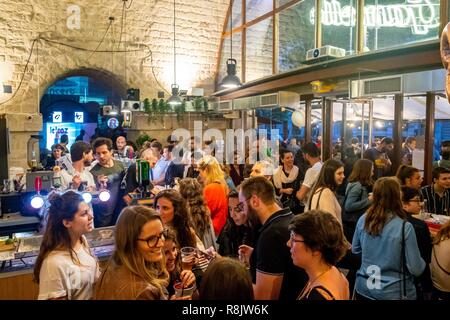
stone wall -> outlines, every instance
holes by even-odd
[[[88,69],[94,77],[97,71],[100,78],[112,77],[111,82],[121,84],[115,89],[140,88],[142,97],[155,98],[157,91],[168,90],[173,80],[173,2],[160,0],[127,0],[124,5],[130,9],[122,10],[124,2],[120,0],[11,0],[0,2],[0,82],[12,86],[12,94],[0,93],[0,113],[7,113],[13,143],[9,166],[25,166],[26,142],[30,134],[36,133],[42,129],[42,118],[39,114],[39,101],[48,86],[68,74],[77,75]],[[177,0],[176,20],[177,82],[181,88],[202,87],[207,95],[213,91],[217,57],[221,34],[229,0]],[[109,17],[115,17],[110,26]],[[97,48],[97,52],[85,51]]]

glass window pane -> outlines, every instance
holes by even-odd
[[[429,0],[425,1],[409,0],[365,0],[364,15],[365,51],[374,50],[403,45],[411,44],[422,41],[437,39],[438,37],[440,17],[440,9],[439,0]]]
[[[273,0],[246,0],[246,22],[249,22],[273,10]]]
[[[384,137],[388,137],[393,138],[394,117],[395,107],[394,97],[389,97],[385,98],[373,98],[373,105],[372,142],[372,146],[374,146],[377,138],[380,140]],[[398,147],[397,145],[393,147]]]
[[[276,5],[277,8],[283,5],[292,1],[293,0],[277,0]]]
[[[342,122],[343,104],[340,102],[332,101],[333,118],[332,135],[332,143],[333,147],[332,152],[332,158],[342,160],[342,146],[341,133],[343,124]]]
[[[302,145],[301,141],[302,142],[304,142],[305,136],[305,115],[306,107],[304,102],[300,102],[300,107],[293,111],[291,115],[290,116],[290,123],[292,127],[292,133],[290,134],[290,138],[296,138],[297,140],[297,144]]]
[[[278,70],[281,72],[299,67],[305,59],[307,50],[314,48],[315,29],[314,24],[310,20],[310,11],[314,9],[315,0],[305,0],[294,6],[282,11],[278,14],[279,24],[279,39],[278,48],[279,52],[278,59]]]
[[[436,161],[443,159],[444,157],[448,159],[447,154],[441,155],[441,148],[442,142],[446,141],[450,141],[450,111],[448,107],[448,103],[446,98],[437,96],[435,103],[435,125],[434,140],[433,159]]]
[[[321,147],[322,133],[322,104],[320,100],[314,100],[313,102],[312,100],[311,115],[311,141],[317,144],[318,147]]]
[[[232,37],[233,43],[233,47],[232,58],[236,60],[237,64],[236,69],[236,74],[241,80],[242,78],[241,70],[242,65],[241,56],[242,40],[242,36],[240,32],[238,33],[233,33]],[[219,84],[225,76],[227,71],[226,64],[227,60],[231,57],[231,51],[230,36],[223,39],[223,44],[219,71],[218,82]]]
[[[234,0],[233,4],[232,13],[233,18],[232,23],[232,27],[234,28],[238,27],[242,25],[242,1],[244,0]],[[229,32],[230,30],[230,22],[228,19],[228,25],[227,23],[226,31]]]
[[[273,37],[273,18],[269,18],[258,23],[248,28],[246,36],[247,43],[246,46],[246,81],[254,80],[272,74]]]
[[[402,126],[403,128],[402,139],[404,143],[402,146],[402,164],[412,165],[416,167],[420,170],[424,170],[424,155],[423,151],[424,149],[426,117],[426,96],[419,97],[415,96],[415,97],[404,97],[403,123]],[[405,144],[405,140],[409,137],[415,137],[416,143],[411,143]]]
[[[355,52],[356,24],[356,16],[357,0],[335,0],[331,1],[322,1],[322,45],[329,45],[344,49],[347,55]]]

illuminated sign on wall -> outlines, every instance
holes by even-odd
[[[364,7],[364,26],[373,28],[380,27],[411,28],[413,34],[418,35],[427,35],[430,29],[438,28],[440,11],[439,3],[435,3],[431,0],[405,0],[405,3],[400,4],[382,5],[369,5]],[[342,6],[338,0],[324,0],[322,10],[322,24],[328,26],[346,26],[348,27],[356,25],[356,9],[352,6]],[[310,20],[311,24],[315,25],[315,7],[310,10]]]
[[[75,112],[74,115],[74,122],[77,123],[83,123],[84,121],[84,112]]]
[[[50,123],[46,123],[47,128],[46,129],[46,148],[51,151],[51,146],[56,143],[59,143],[62,135],[68,135],[69,140],[68,149],[71,145],[75,140],[76,136],[78,135],[79,131],[82,127],[82,124],[66,123],[60,123],[56,124]]]
[[[56,123],[61,123],[62,121],[62,112],[58,111],[54,111],[56,112],[53,112],[53,122]]]
[[[107,122],[108,127],[112,129],[116,129],[119,125],[119,122],[117,118],[110,118]]]

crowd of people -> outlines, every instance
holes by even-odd
[[[82,299],[205,300],[226,299],[307,300],[450,299],[450,220],[433,238],[424,220],[418,219],[423,211],[450,216],[450,170],[442,165],[448,147],[443,145],[443,160],[433,168],[433,184],[424,187],[419,170],[406,163],[402,164],[393,176],[389,154],[394,147],[392,139],[384,138],[372,149],[360,150],[356,141],[349,147],[360,156],[351,163],[334,159],[322,162],[320,148],[311,142],[298,146],[295,142],[281,145],[278,151],[280,163],[275,165],[270,158],[251,163],[240,163],[236,152],[233,164],[222,164],[215,156],[214,143],[209,142],[202,148],[193,137],[179,162],[174,161],[177,142],[169,135],[165,145],[156,140],[145,142],[140,150],[132,153],[149,163],[149,187],[152,206],[136,205],[135,194],[140,188],[136,163],[122,161],[113,154],[120,154],[127,159],[132,157],[125,138],[120,136],[114,141],[99,136],[90,145],[82,141],[73,143],[69,153],[59,144],[55,146],[57,158],[67,157],[60,170],[61,182],[60,190],[51,194],[45,214],[44,238],[34,271],[34,278],[39,284],[39,299]],[[101,269],[84,236],[93,229],[115,225],[115,248],[109,262]],[[99,191],[106,189],[111,193],[110,201],[86,204],[79,191]],[[415,139],[407,139],[403,147],[405,163],[415,146]]]

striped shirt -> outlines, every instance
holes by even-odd
[[[450,193],[448,189],[444,191],[443,197],[441,197],[434,191],[433,185],[429,185],[421,188],[420,192],[422,196],[423,200],[426,200],[426,204],[425,209],[427,212],[432,213],[443,215],[450,215]]]

